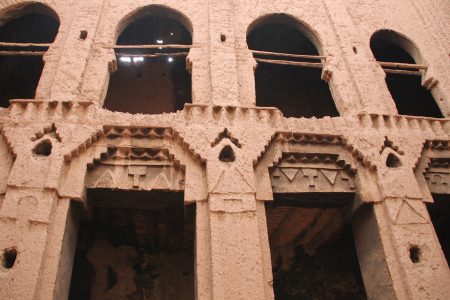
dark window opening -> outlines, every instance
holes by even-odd
[[[365,291],[361,275],[352,233],[350,225],[345,223],[343,216],[343,207],[351,202],[354,196],[352,193],[324,193],[316,194],[305,193],[303,194],[274,194],[275,200],[266,204],[266,210],[269,240],[272,261],[274,294],[276,300],[305,299],[366,299]]]
[[[97,189],[88,191],[88,197],[95,207],[91,220],[81,223],[73,269],[69,299],[191,299],[195,299],[194,283],[195,205],[184,206],[183,193],[169,192],[152,192]]]
[[[257,59],[267,59],[281,61],[295,62],[320,63],[320,60],[314,59],[278,56],[266,55],[262,53],[254,53],[258,63],[255,73],[256,105],[264,107],[270,106],[279,108],[285,117],[320,117],[329,116],[333,117],[339,115],[332,97],[328,84],[321,79],[321,67],[312,68],[310,67],[285,65],[260,61]],[[249,49],[254,50],[289,54],[312,55],[319,55],[317,49],[307,36],[300,30],[298,22],[285,15],[273,15],[254,27],[247,36],[247,42]]]
[[[161,45],[161,50],[159,47],[150,49],[116,49],[117,71],[111,75],[108,90],[105,101],[104,107],[110,110],[131,113],[157,114],[173,112],[183,109],[185,103],[191,103],[191,76],[187,69],[186,58],[189,49],[178,49],[164,48],[164,45],[170,44],[191,45],[192,41],[191,32],[180,22],[181,18],[162,8],[153,14],[148,14],[138,19],[128,26],[120,35],[117,41],[117,45]]]
[[[433,194],[434,203],[427,204],[428,211],[443,252],[450,268],[450,195],[438,194]]]
[[[394,67],[386,67],[386,83],[396,105],[399,114],[406,115],[432,117],[440,118],[444,117],[430,91],[423,87],[421,81],[421,72],[416,70],[415,74],[401,74],[389,73]],[[411,42],[391,31],[379,31],[372,36],[370,44],[373,54],[377,61],[386,62],[413,64],[417,63],[408,51],[417,52]],[[401,43],[404,47],[399,46]]]
[[[17,52],[13,55],[0,55],[0,107],[9,107],[9,99],[30,99],[34,98],[44,65],[42,56],[49,47],[29,47],[1,46],[0,51],[10,53]],[[41,4],[31,4],[11,13],[12,17],[5,21],[0,19],[0,42],[15,43],[42,43],[47,44],[53,42],[58,32],[59,26],[58,17],[47,7]],[[18,51],[27,52],[41,52],[41,55],[17,55]]]

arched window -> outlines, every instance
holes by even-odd
[[[50,45],[54,41],[59,29],[59,20],[55,12],[48,7],[42,4],[34,3],[12,9],[0,18],[0,107],[9,107],[9,100],[18,98],[27,99],[34,98],[44,65],[43,56]]]
[[[371,38],[370,45],[374,56],[383,68],[386,73],[386,84],[395,102],[399,114],[404,115],[435,117],[443,117],[441,112],[429,90],[422,86],[421,81],[422,73],[426,70],[427,66],[418,64],[416,60],[420,58],[419,52],[412,42],[394,31],[382,30],[375,33]]]
[[[286,117],[315,117],[334,116],[338,115],[328,84],[321,79],[322,63],[323,57],[319,56],[318,50],[309,37],[308,33],[298,21],[293,18],[283,14],[277,14],[263,18],[250,28],[247,37],[248,48],[251,49],[258,64],[255,74],[256,106],[271,106],[279,108]]]
[[[118,38],[115,49],[117,61],[117,71],[111,75],[108,90],[105,101],[104,107],[110,110],[131,113],[155,114],[172,112],[182,109],[185,103],[191,103],[191,76],[186,67],[186,57],[192,41],[191,31],[188,29],[189,23],[182,15],[163,7],[151,6],[140,13],[121,33]]]

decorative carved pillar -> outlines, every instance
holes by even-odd
[[[210,28],[210,39],[209,43],[210,53],[210,68],[212,91],[212,96],[213,104],[228,105],[237,105],[239,100],[239,95],[238,80],[236,72],[237,67],[233,20],[234,15],[233,0],[211,0],[209,3],[209,18],[214,21],[209,24]]]
[[[256,201],[253,170],[252,164],[245,159],[238,143],[232,143],[230,139],[226,138],[212,147],[207,166],[209,197],[209,216],[211,255],[212,287],[212,299],[273,299],[273,293],[271,284],[272,278],[270,263],[267,229],[264,206],[263,202]],[[225,148],[228,156],[223,157]]]
[[[94,46],[94,38],[103,7],[103,1],[90,1],[83,0],[73,2],[72,11],[75,15],[68,31],[66,40],[63,47],[60,51],[62,54],[58,68],[54,76],[54,81],[51,90],[51,98],[62,101],[76,100],[80,93],[80,89],[88,59]],[[83,16],[89,16],[88,18]]]
[[[74,247],[70,247],[76,240],[78,221],[70,209],[70,200],[59,196],[57,189],[62,169],[64,148],[61,143],[66,136],[61,137],[59,128],[54,125],[44,126],[30,124],[26,126],[4,126],[3,131],[9,146],[16,157],[8,177],[6,192],[0,208],[0,249],[12,249],[15,253],[15,259],[9,267],[1,268],[0,273],[0,286],[4,287],[1,293],[5,299],[40,299],[67,298],[69,282],[66,278],[70,278]]]
[[[378,165],[378,180],[382,196],[380,201],[360,210],[354,219],[353,227],[360,265],[367,293],[369,298],[400,299],[445,299],[450,293],[450,272],[436,235],[425,205],[423,195],[412,171],[411,157],[404,155],[395,147],[383,147],[380,155],[382,163]],[[398,159],[397,163],[393,163],[392,154]]]

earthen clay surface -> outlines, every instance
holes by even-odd
[[[33,99],[10,99],[10,104],[0,108],[0,299],[69,299],[72,274],[79,274],[80,235],[88,222],[95,223],[98,209],[139,210],[126,231],[155,239],[151,248],[146,238],[115,244],[103,237],[91,240],[83,258],[97,273],[90,299],[149,299],[274,299],[308,295],[308,287],[301,283],[319,284],[314,280],[298,280],[303,276],[318,275],[324,285],[309,294],[325,298],[341,295],[358,299],[450,299],[450,271],[438,235],[449,234],[434,218],[436,211],[450,195],[450,60],[450,3],[445,0],[305,0],[247,1],[225,0],[150,1],[142,0],[38,0],[58,16],[59,32],[43,56],[44,65]],[[298,27],[311,41],[321,56],[320,77],[328,86],[334,103],[333,116],[286,118],[278,108],[256,106],[255,69],[259,64],[247,46],[247,35],[265,16],[285,14],[298,21]],[[167,69],[153,69],[138,79],[159,83],[139,90],[133,82],[112,96],[133,114],[104,108],[109,85],[123,77],[112,77],[118,60],[112,47],[123,29],[145,14],[183,16],[179,21],[192,34],[192,45],[186,58],[193,94],[179,111],[171,82],[157,77]],[[411,42],[408,49],[416,64],[424,65],[419,77],[422,88],[429,89],[443,118],[399,115],[385,80],[386,74],[371,52],[370,37],[379,30],[392,30]],[[20,14],[30,1],[0,0],[0,26]],[[302,106],[311,103],[318,110],[313,92],[300,93]],[[179,220],[183,225],[177,239],[171,230]],[[161,244],[187,245],[181,253]],[[301,270],[303,259],[312,258],[308,266],[315,271]],[[284,96],[271,95],[270,103],[282,102]],[[344,265],[326,263],[334,259],[349,262]],[[152,272],[142,272],[153,258]],[[180,215],[166,209],[176,204]],[[90,285],[88,281],[77,281],[78,286]],[[148,249],[159,249],[158,258]],[[434,198],[439,198],[440,206],[433,206]],[[172,278],[179,278],[176,285],[169,284]]]

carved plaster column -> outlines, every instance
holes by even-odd
[[[212,103],[218,105],[237,105],[239,101],[239,93],[237,73],[237,67],[234,31],[234,9],[232,0],[209,0],[210,38],[209,44],[210,52],[210,69],[212,89]]]
[[[253,170],[252,164],[242,159],[242,150],[228,139],[224,139],[213,148],[207,167],[209,198],[209,220],[210,230],[212,289],[212,299],[273,299],[273,293],[271,284],[272,278],[270,263],[270,255],[265,216],[264,202],[256,201]]]
[[[80,89],[89,57],[94,46],[94,39],[103,7],[103,0],[83,0],[74,2],[72,10],[75,15],[68,31],[66,39],[64,42],[64,47],[60,50],[62,54],[55,76],[51,91],[51,98],[62,101],[76,100],[80,93]]]
[[[369,299],[443,299],[450,294],[450,272],[426,208],[422,192],[412,171],[414,159],[413,155],[400,154],[398,148],[385,147],[382,151],[377,171],[381,197],[380,201],[361,208],[354,218],[353,227],[358,256],[366,290]]]
[[[326,12],[331,26],[335,34],[341,50],[338,54],[341,59],[338,63],[342,67],[332,66],[333,75],[330,80],[337,82],[333,85],[347,87],[339,91],[342,95],[340,100],[349,102],[340,104],[340,111],[346,114],[353,114],[363,112],[389,113],[396,113],[396,109],[394,104],[383,80],[385,75],[383,71],[376,62],[369,62],[373,57],[371,53],[367,53],[366,49],[369,48],[361,41],[365,41],[360,36],[347,10],[344,1],[336,0],[321,0]],[[341,82],[344,78],[351,83],[351,85]],[[345,74],[341,73],[340,69],[344,69]],[[381,100],[380,93],[384,94]]]
[[[62,139],[59,130],[53,125],[43,128],[39,125],[31,124],[27,126],[4,126],[3,132],[11,151],[16,157],[11,169],[7,183],[6,193],[0,207],[0,249],[10,251],[15,257],[8,266],[0,267],[0,294],[6,299],[65,299],[68,295],[73,257],[77,235],[78,221],[71,208],[69,198],[60,198],[58,191],[59,180],[63,164],[63,148],[61,144]]]

